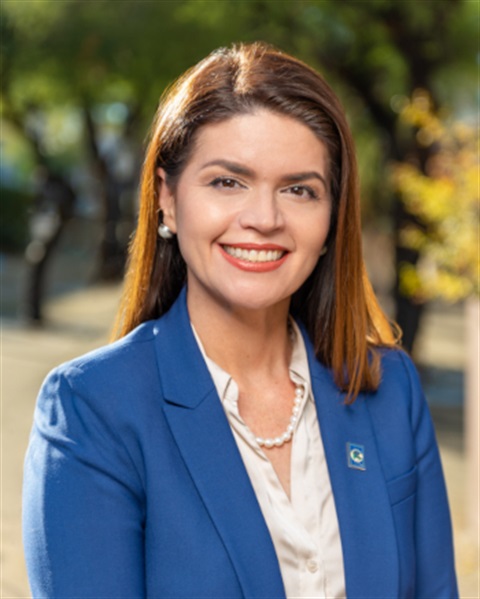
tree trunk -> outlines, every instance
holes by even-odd
[[[45,297],[45,278],[47,267],[57,246],[66,225],[72,216],[76,196],[70,184],[63,178],[51,172],[47,171],[35,199],[35,211],[32,217],[32,238],[26,249],[25,254],[28,270],[25,309],[27,318],[34,323],[41,323],[43,319],[43,305]]]
[[[84,101],[84,114],[89,153],[93,165],[93,169],[99,183],[103,213],[102,217],[103,231],[99,249],[96,278],[105,281],[115,281],[123,277],[126,254],[126,249],[119,237],[118,232],[121,217],[120,202],[120,187],[107,163],[106,159],[101,155],[97,140],[97,133],[88,102]]]

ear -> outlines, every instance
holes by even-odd
[[[177,233],[176,220],[176,205],[174,196],[166,182],[166,174],[163,168],[159,167],[156,171],[157,179],[159,208],[162,212],[163,216],[163,222],[173,233]]]

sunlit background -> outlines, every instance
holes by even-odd
[[[417,363],[436,425],[451,499],[462,597],[479,597],[478,437],[479,159],[478,155],[480,3],[467,0],[400,1],[396,0],[174,0],[170,1],[132,0],[2,0],[0,7],[1,83],[0,243],[2,335],[2,470],[1,597],[26,597],[28,592],[20,535],[20,500],[22,465],[37,389],[51,366],[106,342],[117,304],[129,239],[136,223],[138,179],[147,132],[161,93],[178,75],[214,49],[233,42],[263,40],[297,56],[322,72],[343,100],[356,138],[362,184],[365,257],[372,281],[385,309],[402,327],[404,345]]]

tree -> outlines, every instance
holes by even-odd
[[[395,105],[399,97],[410,96],[417,87],[428,90],[436,103],[464,101],[460,85],[450,85],[468,73],[469,58],[476,52],[476,6],[465,0],[438,0],[413,3],[394,0],[342,0],[303,0],[276,2],[261,0],[238,2],[203,0],[178,0],[174,2],[85,2],[81,0],[32,2],[3,1],[2,10],[2,117],[11,121],[30,146],[36,162],[41,162],[37,149],[43,151],[48,168],[68,178],[69,162],[82,160],[96,176],[104,221],[104,235],[99,272],[103,277],[115,277],[122,269],[125,240],[118,238],[118,220],[122,215],[121,190],[134,187],[134,180],[122,181],[115,149],[128,146],[132,155],[141,156],[140,146],[161,90],[181,72],[216,47],[238,41],[262,39],[296,55],[325,72],[347,106],[359,145],[368,219],[393,218],[395,231],[409,218],[400,202],[392,202],[393,189],[387,185],[386,166],[390,160],[403,160],[406,155],[416,156],[419,164],[427,164],[428,150],[399,128]],[[81,148],[70,148],[65,157],[65,144],[54,152],[49,142],[48,116],[63,110],[79,120]],[[397,317],[403,325],[407,347],[413,343],[417,314],[411,327],[405,314],[411,313],[412,303],[397,287]],[[397,243],[397,263],[418,260],[418,253]],[[457,97],[452,99],[449,88],[457,89]],[[118,107],[116,120],[110,116]]]
[[[76,192],[70,174],[74,165],[83,164],[95,181],[95,190],[103,221],[103,235],[100,241],[97,276],[104,280],[114,280],[122,276],[128,235],[121,237],[119,224],[124,215],[133,212],[132,200],[121,206],[125,191],[133,197],[139,163],[126,175],[119,167],[119,148],[126,148],[131,156],[141,157],[141,141],[145,134],[146,116],[151,117],[160,92],[188,63],[182,63],[182,52],[159,51],[159,40],[170,49],[176,42],[169,25],[176,6],[168,3],[98,2],[94,5],[77,0],[66,2],[13,2],[6,0],[1,6],[0,36],[2,45],[1,76],[1,96],[2,118],[14,128],[30,149],[31,170],[40,170],[45,181],[55,181],[55,194],[50,184],[36,194],[43,200],[36,202],[37,211],[48,205],[48,212],[56,212],[56,224],[49,239],[33,239],[26,254],[32,268],[27,303],[31,319],[41,320],[43,280],[47,265],[72,213]],[[56,135],[60,120],[64,129],[71,122],[79,123],[76,134],[68,138]],[[62,199],[68,196],[70,207],[67,215]]]
[[[388,212],[395,240],[396,279],[394,293],[396,304],[395,318],[403,331],[403,344],[411,352],[425,303],[413,300],[405,291],[399,275],[401,264],[410,263],[413,267],[420,258],[421,248],[406,247],[399,235],[408,223],[415,223],[416,217],[408,211],[388,179],[388,165],[393,161],[414,160],[424,175],[432,149],[421,143],[416,135],[406,135],[398,120],[399,105],[417,89],[427,90],[436,106],[448,103],[464,104],[469,82],[471,91],[476,76],[473,58],[476,54],[478,4],[460,0],[440,0],[415,3],[392,0],[343,0],[341,4],[332,0],[289,2],[276,3],[265,0],[253,0],[247,3],[209,2],[204,0],[186,2],[192,15],[197,8],[196,16],[213,29],[224,22],[236,28],[229,32],[237,38],[249,40],[263,38],[303,58],[326,73],[342,96],[351,116],[357,139],[362,139],[366,130],[371,145],[372,132],[378,140],[373,152],[360,152],[362,176],[368,185],[363,187],[367,198],[367,217],[377,220]],[[362,163],[364,154],[371,159]],[[377,164],[372,165],[372,154]]]
[[[408,213],[415,215],[415,222],[409,224],[399,232],[400,242],[407,247],[418,251],[421,257],[416,266],[407,263],[400,266],[399,276],[403,292],[418,301],[440,298],[450,302],[462,300],[472,295],[480,296],[479,218],[480,214],[480,198],[478,186],[479,161],[478,154],[478,134],[472,125],[446,116],[442,118],[434,109],[429,94],[418,89],[411,101],[406,101],[401,113],[402,121],[415,129],[419,143],[430,149],[430,158],[423,171],[417,164],[406,162],[396,164],[393,170],[394,183]]]

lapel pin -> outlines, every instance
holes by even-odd
[[[356,443],[347,442],[347,463],[348,467],[353,469],[364,470],[366,469],[365,460],[365,453],[364,446]]]

